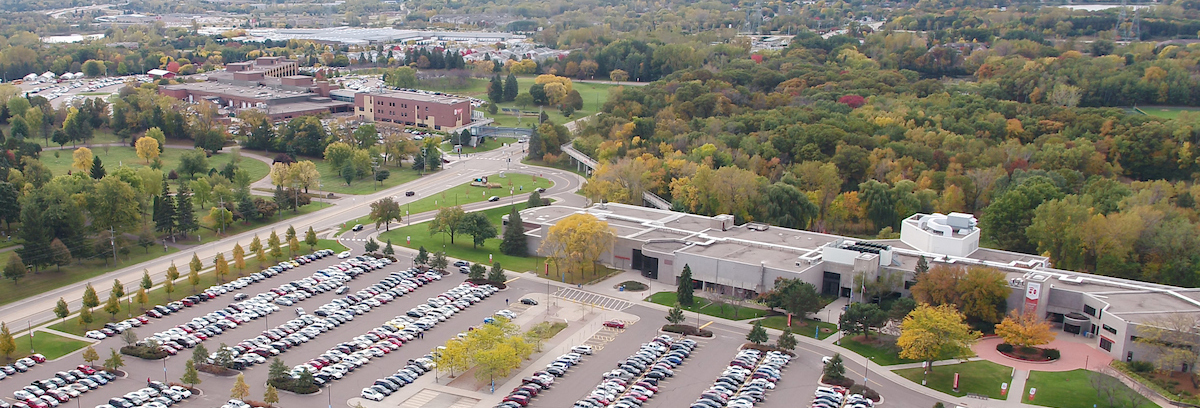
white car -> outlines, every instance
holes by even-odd
[[[85,333],[85,337],[93,339],[102,340],[108,337],[107,336],[107,335],[99,331],[93,330],[92,331],[88,331]]]
[[[344,251],[340,253],[337,256],[338,259],[343,259],[348,258],[353,254],[349,251]]]
[[[576,346],[571,349],[572,352],[587,355],[593,355],[593,348],[589,345],[579,345],[581,346]]]
[[[372,389],[368,388],[364,388],[361,393],[361,396],[366,399],[374,401],[380,401],[386,396]]]

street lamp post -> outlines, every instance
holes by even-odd
[[[865,363],[864,368],[864,378],[863,383],[864,387],[868,387],[869,362],[873,360],[873,357],[868,357]]]

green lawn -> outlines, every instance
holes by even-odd
[[[810,319],[801,319],[794,316],[791,329],[794,334],[809,337],[813,337],[817,331],[816,327],[820,328],[819,339],[824,339],[837,332],[837,325],[824,322],[820,322]],[[760,320],[763,326],[780,330],[787,328],[787,315],[770,316]]]
[[[520,173],[510,173],[501,178],[495,174],[488,176],[489,182],[501,184],[501,188],[488,188],[472,186],[470,178],[464,177],[467,181],[462,184],[450,188],[431,196],[424,197],[402,206],[401,210],[406,211],[409,216],[435,210],[447,206],[463,205],[483,201],[492,196],[500,196],[502,201],[508,199],[510,188],[516,188],[516,194],[530,191],[539,187],[547,188],[552,187],[554,183],[548,179]],[[339,230],[339,234],[343,233],[351,228],[356,224],[373,225],[374,223],[368,215],[357,219],[343,223]],[[495,225],[500,226],[498,216]],[[523,204],[518,208],[524,208]],[[505,211],[501,215],[509,213]]]
[[[1192,107],[1178,107],[1156,106],[1144,106],[1137,109],[1149,116],[1167,119],[1176,119],[1184,112],[1198,112],[1200,109]]]
[[[844,337],[839,340],[839,344],[843,347],[865,357],[873,358],[876,363],[886,366],[898,364],[918,362],[918,360],[905,359],[898,356],[899,348],[895,346],[893,339],[886,339],[887,346],[865,344],[848,337]],[[871,339],[880,338],[876,336]]]
[[[15,282],[7,279],[0,283],[0,304],[6,304],[18,301],[28,296],[46,292],[67,285],[92,278],[120,268],[150,260],[166,254],[178,252],[178,249],[170,248],[168,252],[162,252],[161,247],[151,246],[148,254],[144,248],[134,246],[131,250],[128,257],[121,256],[119,265],[113,267],[111,253],[91,259],[76,262],[59,270],[53,267],[43,269],[37,273],[29,272],[23,278]],[[14,251],[0,253],[0,262],[6,263]],[[110,285],[112,282],[105,282],[104,285]]]
[[[120,147],[97,147],[91,148],[94,155],[100,157],[106,170],[110,173],[122,164],[136,169],[146,165],[145,161],[137,157],[135,148],[122,146]],[[41,154],[40,159],[55,175],[61,175],[73,170],[71,167],[73,159],[72,155],[74,150],[70,149],[46,151]],[[239,166],[249,172],[252,180],[256,181],[268,175],[270,166],[260,161],[245,157],[241,157]],[[180,158],[186,149],[166,148],[160,157],[163,163],[162,172],[166,174],[178,167]],[[214,155],[207,160],[210,168],[220,169],[233,158],[233,154],[227,149]],[[171,184],[178,185],[178,179]],[[59,153],[57,158],[54,153]]]
[[[987,361],[974,361],[954,365],[934,366],[927,376],[927,387],[955,396],[964,396],[970,393],[984,395],[994,399],[1001,399],[1001,383],[1011,383],[1012,368]],[[916,368],[896,370],[894,372],[918,384],[922,381],[924,368]],[[960,374],[958,393],[953,390],[953,382],[955,372]],[[1072,393],[1080,391],[1077,387],[1063,388],[1070,389]],[[1057,405],[1051,406],[1062,407]]]
[[[471,153],[484,152],[496,149],[502,147],[506,144],[513,144],[517,143],[517,139],[512,137],[505,137],[491,138],[484,138],[483,142],[474,147],[465,146],[462,153]]]
[[[694,297],[695,304],[691,306],[683,306],[684,311],[697,312],[708,315],[733,320],[742,320],[762,317],[766,315],[768,311],[760,309],[747,307],[738,307],[731,304],[727,304],[722,307],[715,305],[711,305],[711,302],[703,298],[703,293],[696,293]],[[677,296],[676,292],[657,292],[646,299],[654,303],[667,306],[674,306],[677,301]]]
[[[515,257],[502,254],[499,250],[500,238],[487,239],[483,245],[477,248],[472,248],[471,237],[466,235],[456,235],[455,243],[451,244],[448,238],[445,239],[447,257],[466,260],[475,263],[482,262],[486,264],[490,255],[507,270],[520,272],[533,271],[541,271],[545,257]],[[390,238],[394,246],[401,246],[415,249],[424,246],[428,251],[433,252],[441,250],[443,243],[443,234],[430,234],[427,222],[394,229],[380,235],[381,244]],[[502,232],[501,217],[510,212],[510,208],[506,206],[483,211],[497,228],[498,232]],[[411,243],[406,245],[406,237],[411,237]],[[524,204],[519,204],[519,208],[523,208]]]
[[[205,243],[221,239],[225,237],[239,234],[246,231],[255,229],[261,226],[296,217],[300,217],[334,206],[330,204],[313,200],[310,204],[300,207],[298,211],[285,210],[278,213],[270,219],[247,223],[236,221],[232,224],[227,226],[218,237],[215,233],[216,225],[208,217],[208,210],[204,209],[197,209],[197,214],[203,228],[199,233],[201,239],[199,243]],[[298,233],[303,233],[303,231],[298,231]],[[190,237],[194,241],[194,237]]]
[[[374,181],[373,176],[369,175],[363,179],[355,180],[348,187],[345,181],[340,175],[340,169],[335,170],[322,159],[310,158],[297,158],[301,160],[311,160],[316,164],[317,170],[321,174],[319,192],[324,193],[331,192],[339,194],[359,195],[368,194],[384,189],[396,186],[419,178],[418,172],[410,167],[398,167],[390,165],[380,167],[390,172],[390,177],[381,183]]]
[[[53,360],[71,353],[87,346],[89,342],[74,339],[43,331],[36,331],[33,337],[32,346],[34,351],[43,355],[49,360]],[[26,356],[25,351],[29,349],[31,345],[29,336],[26,334],[15,336],[16,350],[12,360]],[[9,363],[12,361],[0,360]]]
[[[547,107],[543,108],[553,123],[560,124],[595,113],[602,104],[607,101],[609,91],[615,85],[573,82],[572,89],[577,90],[583,101],[583,108],[577,111],[569,118],[564,117],[557,108]],[[473,78],[467,87],[454,89],[444,87],[435,82],[429,81],[421,84],[420,89],[446,92],[458,95],[467,96],[488,100],[486,90],[491,78]],[[537,123],[538,106],[525,106],[523,111],[535,113],[523,115],[518,125],[518,117],[515,112],[509,114],[500,109],[496,115],[486,114],[490,118],[495,119],[495,126],[516,127],[526,127]],[[529,89],[534,83],[535,77],[529,76],[518,76],[518,86],[520,93],[527,93]],[[516,110],[521,108],[513,102],[498,103],[498,107]]]
[[[1061,372],[1047,372],[1035,371],[1031,372],[1022,395],[1022,402],[1029,404],[1059,408],[1088,408],[1096,406],[1109,406],[1108,399],[1100,397],[1090,380],[1090,375],[1104,375],[1091,371],[1079,369],[1073,371]],[[1117,389],[1118,401],[1129,401],[1127,396],[1137,393],[1113,378],[1110,382]],[[1037,388],[1036,395],[1033,401],[1028,401],[1029,388]],[[1142,403],[1141,407],[1159,407],[1154,403],[1141,398]],[[1116,406],[1131,406],[1118,402]]]
[[[206,269],[202,270],[200,274],[200,282],[194,287],[186,280],[187,272],[187,265],[177,265],[181,270],[181,280],[176,283],[173,294],[167,294],[161,280],[155,282],[155,286],[148,292],[148,306],[163,304],[198,293],[208,287],[218,283],[211,264],[211,260],[204,260]],[[133,315],[140,314],[146,310],[139,303],[126,301],[123,305],[122,312],[115,315],[110,315],[102,310],[103,305],[93,310],[94,321],[85,327],[79,324],[76,313],[67,317],[65,321],[61,320],[50,327],[55,330],[78,335],[83,335],[86,331],[102,327],[104,323],[118,321],[126,319]],[[227,282],[260,270],[260,265],[266,266],[274,265],[277,261],[269,258],[261,263],[248,253],[245,270],[240,271],[233,265],[231,256],[229,257],[230,265],[230,276],[225,278]],[[315,249],[331,249],[339,252],[348,248],[333,240],[320,240]],[[302,243],[301,253],[309,253],[309,248]],[[285,246],[284,251],[284,257],[289,255]],[[101,303],[108,298],[102,298]],[[71,312],[77,313],[78,309]]]

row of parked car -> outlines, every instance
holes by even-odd
[[[587,396],[575,402],[572,408],[599,408],[603,407],[622,408],[633,408],[641,406],[658,391],[658,383],[665,378],[674,376],[674,369],[683,363],[698,345],[693,339],[678,339],[665,335],[660,335],[641,345],[639,350],[626,359],[617,362],[617,368],[604,374],[604,380]]]
[[[399,348],[404,342],[414,339],[415,332],[403,334],[380,327],[336,345],[312,360],[292,368],[292,376],[298,378],[302,372],[307,371],[313,374],[315,383],[322,384],[342,378],[350,372],[367,363],[373,358],[383,356]],[[440,274],[427,274],[414,270],[392,273],[375,284],[345,298],[338,298],[318,308],[316,312],[326,315],[326,320],[369,312],[375,307],[381,306],[432,281],[442,279]]]
[[[307,293],[304,288],[325,278],[337,282],[350,279],[346,277],[331,278],[318,275],[320,279],[307,278],[282,285],[277,288],[261,293],[252,298],[240,293],[234,296],[235,300],[242,299],[225,308],[194,318],[190,321],[151,335],[141,340],[140,345],[158,344],[161,350],[173,355],[186,348],[191,348],[203,341],[250,321],[279,311],[280,307],[270,302],[276,297],[299,292]],[[298,262],[294,260],[283,262],[268,269],[210,289],[206,292],[209,296],[199,297],[211,299],[231,291],[244,288],[251,284],[262,281],[295,266]],[[298,259],[317,258],[331,255],[332,251],[322,250],[309,255],[296,257]],[[181,302],[184,307],[194,304]]]
[[[592,355],[592,350],[591,346],[581,345],[572,348],[571,352],[562,355],[547,365],[545,370],[534,372],[532,376],[522,379],[522,385],[515,388],[498,404],[493,407],[497,408],[518,408],[527,406],[534,397],[551,386],[554,382],[556,377],[562,377],[568,369],[582,362],[583,355]]]
[[[193,395],[189,389],[178,386],[173,386],[157,381],[150,381],[147,387],[127,393],[119,397],[110,398],[107,404],[96,406],[96,408],[164,408],[172,406],[189,398]]]
[[[327,314],[323,317],[306,314],[302,309],[297,309],[297,317],[262,332],[257,336],[243,340],[226,351],[233,357],[232,368],[239,370],[253,365],[265,363],[268,357],[278,355],[297,345],[307,342],[321,334],[353,319],[355,315],[369,311],[370,307],[360,302],[360,297],[350,295],[345,298],[337,298],[320,307],[330,311],[337,307],[337,313]],[[357,271],[353,276],[349,273],[351,269],[343,270],[335,266],[317,271],[312,276],[296,280],[248,300],[272,307],[279,307],[269,303],[283,296],[304,293],[302,300],[313,296],[317,293],[332,290],[340,290],[352,279],[368,271],[380,268],[392,261],[385,259],[376,266],[352,267]],[[210,355],[210,360],[215,362],[222,349]],[[360,263],[367,264],[367,261],[359,259]]]
[[[814,408],[873,408],[874,402],[861,394],[848,394],[848,390],[844,387],[838,386],[829,387],[819,386],[814,394],[814,399],[811,406]]]
[[[390,395],[404,386],[411,383],[424,374],[434,369],[436,365],[432,360],[431,356],[409,360],[408,364],[401,368],[394,374],[377,379],[371,386],[363,389],[362,393],[362,397],[373,401],[380,401],[385,397]]]
[[[75,370],[61,371],[46,379],[34,381],[29,385],[13,393],[13,398],[18,401],[11,404],[0,400],[0,408],[42,408],[55,407],[85,393],[103,386],[117,377],[109,373],[102,371],[98,371],[87,365],[80,365]]]
[[[11,364],[0,366],[0,381],[16,374],[26,372],[37,364],[45,362],[46,358],[40,354],[33,354],[28,357],[19,359]]]
[[[751,408],[757,403],[765,400],[765,391],[775,388],[775,384],[781,377],[781,369],[791,361],[790,355],[776,351],[763,352],[755,349],[744,349],[739,351],[729,365],[707,390],[692,404],[690,408]]]
[[[371,330],[367,334],[355,338],[352,344],[342,343],[321,356],[336,362],[337,351],[345,352],[355,349],[355,344],[360,349],[353,353],[364,353],[362,349],[370,345],[373,341],[388,347],[398,348],[403,342],[412,340],[413,336],[428,329],[470,306],[479,302],[496,292],[496,288],[490,285],[479,286],[469,283],[463,283],[433,298],[428,299],[427,303],[410,309],[405,315],[400,315]],[[394,375],[378,380],[373,384],[362,389],[361,396],[369,400],[378,401],[416,380],[422,372],[402,368]],[[412,268],[411,270],[393,274],[395,278],[420,272]],[[372,352],[367,348],[368,358],[381,356],[387,351]],[[434,272],[424,272],[440,279],[441,275]],[[432,359],[427,364],[426,371],[432,366]],[[412,317],[414,311],[419,311],[417,318]]]

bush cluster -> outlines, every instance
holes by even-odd
[[[165,358],[169,353],[157,348],[153,348],[146,346],[136,345],[134,346],[124,346],[120,349],[120,353],[123,354],[149,360],[155,360]]]

